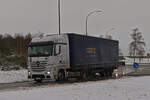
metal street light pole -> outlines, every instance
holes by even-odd
[[[59,27],[59,35],[61,34],[61,30],[60,19],[61,21],[60,16],[60,0],[58,0],[58,15]]]
[[[86,35],[88,35],[88,31],[87,33],[88,29],[88,20],[89,16],[93,14],[94,13],[101,12],[103,11],[98,10],[97,11],[93,11],[89,13],[86,17]]]

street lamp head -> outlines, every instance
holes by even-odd
[[[88,14],[87,17],[88,19],[88,16],[92,15],[94,13],[101,12],[103,11],[97,10],[95,11],[93,11]]]
[[[86,17],[86,36],[88,33],[87,34],[87,29],[88,25],[87,27],[88,21],[88,17],[94,13],[103,12],[100,10],[95,10],[97,11],[93,11],[89,13]]]

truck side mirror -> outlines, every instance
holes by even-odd
[[[61,46],[59,45],[55,45],[54,56],[55,54],[55,56],[60,54],[61,52]]]

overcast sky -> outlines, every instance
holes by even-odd
[[[85,34],[85,19],[88,13],[95,10],[100,10],[104,12],[100,13],[96,13],[90,16],[88,22],[89,22],[88,27],[88,34],[96,36],[105,35],[107,32],[112,35],[114,39],[116,39],[120,41],[120,47],[125,55],[126,54],[128,53],[129,42],[131,42],[130,34],[132,33],[132,29],[137,28],[143,33],[144,38],[147,45],[147,52],[150,52],[150,39],[149,41],[150,33],[150,0],[61,0],[61,32],[65,33],[66,32],[76,32],[81,34]],[[58,28],[57,5],[57,0],[0,0],[0,33],[27,33],[29,32],[36,33],[39,31],[45,33],[58,33]],[[115,28],[114,31],[110,29]]]

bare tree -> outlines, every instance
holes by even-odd
[[[134,28],[136,29],[133,29],[133,33],[131,34],[131,38],[134,40],[130,43],[129,48],[129,55],[132,56],[143,56],[145,53],[145,49],[146,43],[145,45],[144,39],[141,32],[139,32],[138,28]],[[135,59],[134,60],[135,62]]]

